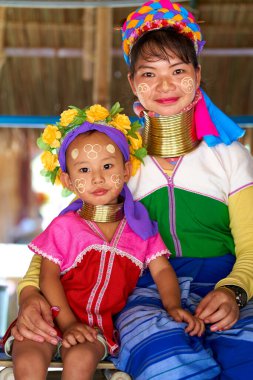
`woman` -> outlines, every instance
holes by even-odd
[[[236,141],[243,132],[213,104],[204,92],[200,90],[201,73],[197,58],[204,44],[200,30],[192,15],[180,5],[166,0],[148,2],[129,15],[123,27],[123,46],[125,59],[130,66],[129,81],[132,89],[139,101],[134,108],[139,116],[145,118],[144,139],[150,156],[144,160],[144,164],[129,183],[135,199],[140,200],[147,208],[152,219],[157,220],[160,232],[174,258],[171,262],[177,274],[181,279],[182,303],[207,324],[206,334],[202,339],[185,335],[183,325],[176,328],[156,301],[157,292],[148,272],[143,276],[127,305],[116,321],[121,340],[121,350],[116,365],[137,380],[158,379],[249,379],[253,364],[252,352],[253,346],[253,326],[252,303],[248,301],[253,295],[253,162],[247,150]],[[47,306],[33,286],[26,286],[21,293],[21,309],[18,324],[13,333],[22,340],[22,335],[39,339],[52,339],[53,331],[48,325],[52,324]],[[21,287],[28,284],[37,286],[35,276],[30,275],[30,282],[22,282]],[[34,310],[33,318],[28,315]]]

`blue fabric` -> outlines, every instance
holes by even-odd
[[[129,373],[134,380],[175,380],[192,379],[196,380],[215,379],[229,380],[251,379],[253,367],[253,302],[249,302],[247,306],[241,311],[240,320],[228,331],[212,333],[208,326],[203,337],[191,337],[184,332],[185,323],[176,323],[168,315],[162,307],[159,295],[148,271],[147,272],[139,281],[138,286],[130,297],[126,306],[116,319],[115,323],[120,335],[121,345],[119,356],[111,359],[119,369]],[[181,290],[182,306],[193,313],[197,305],[205,294],[211,290],[219,279],[224,277],[230,272],[235,260],[234,256],[228,254],[223,257],[202,259],[196,258],[177,258],[170,260],[178,276]]]
[[[203,96],[210,116],[220,136],[207,135],[203,137],[208,146],[212,147],[218,144],[223,143],[229,145],[234,141],[236,141],[244,135],[245,131],[241,128],[230,118],[219,109],[211,100],[203,90],[201,90]]]

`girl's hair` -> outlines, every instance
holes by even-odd
[[[135,66],[137,61],[140,56],[147,60],[153,60],[155,56],[155,58],[169,61],[170,59],[169,51],[171,51],[185,63],[191,63],[196,70],[199,64],[192,40],[191,40],[184,35],[179,33],[172,27],[168,27],[157,30],[154,30],[147,32],[136,42],[131,51],[130,56],[130,76],[134,78],[135,70]]]

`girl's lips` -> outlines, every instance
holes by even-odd
[[[177,102],[177,100],[180,98],[176,97],[171,97],[169,98],[164,98],[156,99],[156,103],[157,102],[161,104],[169,104]]]
[[[96,190],[92,193],[92,194],[96,196],[102,196],[106,194],[107,192],[107,190],[105,189],[98,189]]]

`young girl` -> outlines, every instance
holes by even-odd
[[[129,178],[131,169],[128,141],[132,152],[137,154],[136,145],[140,145],[140,137],[133,130],[127,117],[118,113],[114,106],[109,114],[105,108],[95,105],[73,116],[71,108],[67,125],[62,122],[60,126],[48,126],[38,143],[45,149],[42,159],[47,170],[45,174],[53,179],[59,174],[58,159],[61,166],[60,179],[64,187],[75,193],[79,198],[70,211],[54,219],[44,232],[33,240],[29,245],[30,250],[42,257],[40,280],[40,288],[50,305],[59,311],[56,317],[56,323],[63,341],[60,351],[64,365],[62,379],[91,379],[99,361],[109,354],[113,355],[119,349],[113,325],[113,318],[124,306],[145,267],[148,266],[159,290],[163,306],[175,321],[188,323],[185,331],[192,335],[201,335],[204,330],[204,323],[181,308],[179,288],[175,274],[167,259],[169,253],[157,231],[157,225],[151,222],[143,205],[133,201],[132,196],[126,184]],[[48,343],[37,343],[30,340],[23,340],[22,342],[14,341],[12,353],[14,364],[15,379],[44,379],[52,356],[56,347]],[[58,157],[55,151],[55,147],[59,147]],[[29,362],[34,362],[31,369]]]

